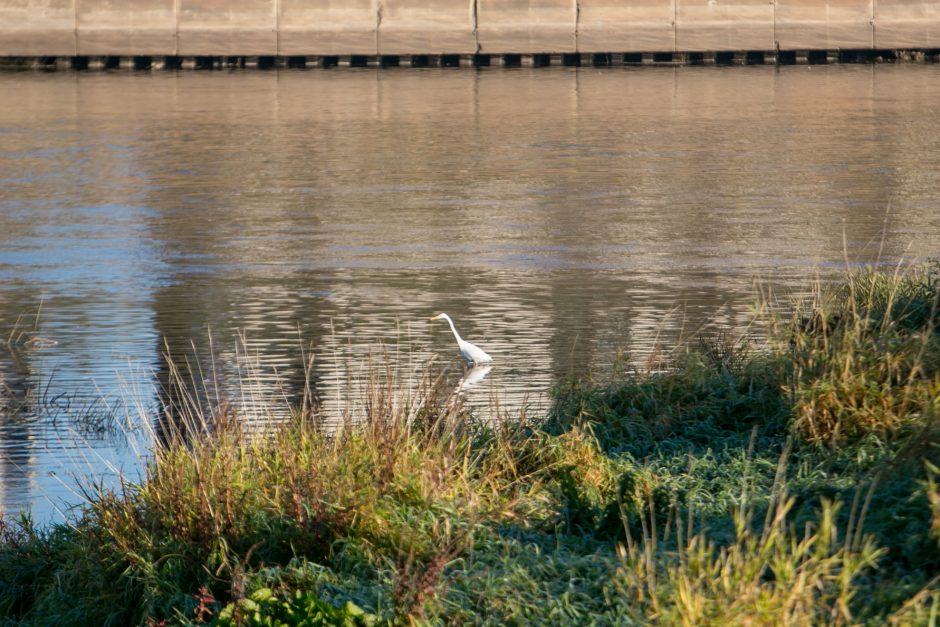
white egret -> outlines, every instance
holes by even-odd
[[[493,361],[492,357],[480,348],[473,344],[462,339],[458,333],[451,318],[445,313],[440,313],[430,318],[432,320],[444,319],[448,322],[457,342],[461,354],[466,360],[475,364],[488,363]]]

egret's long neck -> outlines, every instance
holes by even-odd
[[[446,319],[458,343],[459,344],[462,340],[462,339],[456,329],[454,324],[450,318],[446,316],[445,320]]]

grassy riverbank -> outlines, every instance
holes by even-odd
[[[751,347],[709,338],[670,355],[666,368],[646,373],[620,368],[605,381],[572,381],[559,386],[553,412],[539,421],[488,426],[470,419],[431,382],[406,398],[378,376],[358,425],[333,438],[323,435],[309,416],[301,416],[268,439],[246,437],[225,408],[192,408],[183,434],[158,455],[146,481],[117,493],[96,493],[77,524],[36,530],[26,521],[0,529],[0,612],[10,624],[297,624],[377,624],[417,622],[579,624],[926,624],[940,614],[940,418],[940,281],[925,268],[899,277],[873,273],[854,276],[789,321],[771,321],[768,345]]]

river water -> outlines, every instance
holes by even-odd
[[[169,375],[163,355],[200,367],[214,394],[244,406],[315,393],[327,418],[349,410],[370,370],[390,365],[405,387],[412,384],[429,360],[457,386],[463,371],[447,324],[426,320],[439,310],[451,313],[463,335],[496,357],[496,367],[463,394],[482,416],[497,399],[504,410],[544,411],[552,384],[568,374],[604,373],[622,350],[638,359],[699,329],[747,325],[759,287],[785,296],[853,265],[923,259],[940,254],[940,67],[931,65],[866,66],[364,70],[249,72],[0,74],[0,337],[11,346],[0,346],[0,512],[11,515],[28,505],[38,520],[60,519],[79,498],[75,486],[89,478],[111,484],[119,472],[135,477],[149,444],[139,427],[157,415]]]

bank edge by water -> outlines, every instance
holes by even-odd
[[[483,424],[469,416],[457,399],[430,376],[408,394],[377,371],[362,415],[332,437],[317,428],[315,411],[298,411],[294,421],[269,438],[251,438],[237,428],[241,417],[226,405],[204,405],[184,395],[146,481],[115,491],[93,492],[80,520],[44,528],[9,520],[0,531],[0,612],[17,624],[277,624],[293,624],[303,617],[325,624],[427,623],[516,623],[819,624],[928,624],[940,610],[940,493],[937,484],[940,467],[940,279],[935,266],[899,275],[867,272],[852,276],[785,320],[769,318],[770,340],[765,347],[744,346],[732,335],[707,337],[651,362],[642,372],[624,365],[602,381],[570,381],[559,386],[550,416]]]
[[[799,49],[635,52],[460,54],[413,54],[273,55],[247,56],[238,54],[192,55],[132,55],[119,53],[86,55],[0,56],[0,71],[125,70],[137,71],[247,69],[263,70],[321,68],[444,68],[595,67],[599,68],[626,67],[785,65],[912,63],[940,63],[940,48],[866,48],[832,49]]]

